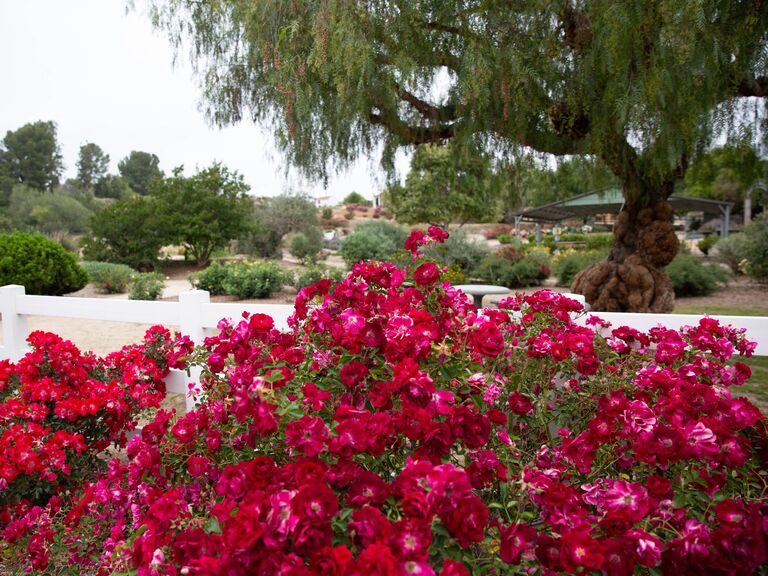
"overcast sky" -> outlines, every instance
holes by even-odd
[[[134,149],[157,154],[164,172],[183,164],[188,174],[217,160],[241,173],[255,195],[275,195],[287,191],[304,190],[316,196],[329,195],[338,200],[354,189],[369,198],[384,185],[376,163],[363,160],[351,170],[331,180],[327,189],[304,182],[292,170],[286,180],[285,164],[275,149],[270,132],[248,123],[220,130],[209,126],[198,108],[200,91],[183,54],[174,67],[172,50],[166,38],[152,28],[142,0],[136,0],[136,9],[126,13],[126,0],[0,0],[0,136],[29,122],[48,119],[56,122],[65,165],[65,178],[75,176],[78,147],[87,142],[97,143],[111,158],[111,171],[117,173],[117,162]]]

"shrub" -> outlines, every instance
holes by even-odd
[[[349,205],[354,205],[371,206],[372,202],[364,197],[360,193],[352,191],[342,200],[342,204]]]
[[[321,212],[321,216],[322,220],[326,221],[330,221],[333,217],[333,212],[332,208],[328,207],[324,207]]]
[[[346,264],[350,267],[358,262],[368,260],[386,260],[395,250],[396,244],[387,236],[383,233],[378,231],[362,229],[357,229],[341,241],[340,253]]]
[[[165,394],[164,380],[170,364],[180,367],[172,357],[179,357],[180,350],[191,351],[191,341],[173,340],[165,328],[155,326],[147,332],[143,344],[128,347],[105,358],[81,353],[73,344],[53,334],[37,331],[28,336],[31,349],[16,365],[6,360],[0,361],[0,481],[0,528],[7,522],[2,517],[11,510],[30,504],[44,505],[51,496],[92,478],[94,473],[107,469],[103,451],[111,445],[126,446],[126,433],[135,428],[139,417],[146,414],[145,409],[158,406]]]
[[[355,228],[355,232],[371,232],[380,234],[390,239],[395,248],[402,247],[408,235],[406,229],[399,225],[390,222],[380,221],[369,221],[361,224]]]
[[[294,275],[293,286],[298,290],[315,283],[323,279],[330,279],[333,284],[337,283],[342,280],[345,275],[343,271],[338,268],[322,266],[309,266],[300,270]]]
[[[720,236],[713,234],[704,237],[698,241],[697,246],[704,255],[708,255],[713,246],[720,240]]]
[[[190,274],[189,279],[194,288],[208,291],[210,295],[222,295],[226,293],[224,285],[228,272],[227,267],[220,263],[214,262],[202,271]]]
[[[127,265],[104,262],[98,262],[84,261],[81,265],[88,275],[98,292],[103,293],[123,293],[127,291],[129,286],[138,273]]]
[[[303,232],[296,233],[291,240],[290,247],[290,253],[295,257],[303,261],[307,261],[311,262],[315,261],[322,250],[323,244],[323,238],[322,231],[316,227],[312,227]]]
[[[163,228],[156,204],[152,198],[135,197],[115,202],[94,215],[91,221],[92,237],[84,241],[83,256],[86,260],[93,260],[124,264],[138,270],[151,270],[155,267],[159,250],[165,244],[169,237],[168,231]]]
[[[208,338],[194,361],[204,370],[202,399],[197,409],[174,421],[162,412],[129,445],[124,459],[114,459],[109,472],[43,510],[28,511],[13,522],[9,570],[16,575],[65,565],[71,572],[161,574],[443,574],[706,574],[708,567],[727,574],[753,574],[765,564],[766,471],[766,424],[760,410],[735,392],[749,378],[749,367],[730,360],[735,351],[748,357],[756,347],[740,331],[707,319],[679,331],[656,327],[646,333],[620,326],[608,331],[576,320],[579,304],[549,291],[506,299],[499,309],[478,314],[463,294],[442,285],[434,264],[422,261],[408,271],[386,264],[361,264],[333,291],[321,285],[299,297],[289,333],[278,333],[268,315],[254,314]]]
[[[768,280],[768,220],[764,212],[760,217],[754,220],[744,228],[744,234],[747,238],[745,255],[747,260],[747,273],[754,278],[760,281],[764,281]]]
[[[558,285],[563,286],[570,286],[576,274],[588,266],[604,259],[607,255],[607,251],[594,250],[588,251],[568,251],[558,255],[552,260],[553,266],[553,273],[557,277]]]
[[[514,234],[506,233],[501,233],[496,235],[495,239],[500,243],[505,245],[514,244],[519,242],[517,238]]]
[[[546,265],[529,258],[516,260],[497,255],[492,255],[485,257],[473,271],[473,275],[481,280],[490,284],[505,286],[509,288],[516,288],[540,285],[549,275],[549,269]]]
[[[745,272],[744,267],[748,259],[749,241],[748,237],[743,233],[737,233],[721,239],[717,243],[713,249],[714,256],[719,261],[726,264],[734,274],[742,274]]]
[[[162,294],[165,287],[165,278],[161,273],[157,272],[139,274],[135,276],[129,293],[129,299],[134,300],[157,300]]]
[[[76,257],[67,251],[59,244],[40,235],[32,234],[14,233],[0,235],[0,286],[8,284],[17,284],[25,286],[26,292],[30,294],[51,295],[60,295],[76,291],[84,287],[88,281],[87,273],[78,265]]]
[[[606,250],[612,247],[614,241],[614,237],[612,233],[608,232],[609,233],[591,233],[585,235],[586,245],[587,250]]]
[[[685,253],[679,253],[675,258],[665,269],[672,282],[676,297],[705,296],[710,294],[717,288],[718,284],[725,284],[729,278],[727,272],[718,266],[705,264],[696,256]]]
[[[223,282],[223,286],[226,293],[239,299],[266,298],[281,289],[283,285],[288,279],[287,274],[276,264],[272,262],[238,262],[226,265],[226,275]]]
[[[457,264],[467,274],[485,257],[489,255],[489,249],[483,244],[469,240],[463,232],[455,231],[450,233],[449,237],[441,244],[432,244],[422,248],[421,252],[425,257],[437,261],[443,265],[451,267]]]

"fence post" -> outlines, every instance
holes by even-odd
[[[22,357],[26,351],[26,338],[28,334],[27,322],[25,317],[17,313],[17,296],[25,296],[25,287],[20,285],[7,285],[0,287],[0,313],[2,316],[4,356],[14,362],[18,361]]]
[[[179,294],[179,302],[181,309],[181,316],[180,331],[191,338],[195,345],[201,345],[204,339],[204,328],[202,324],[202,311],[201,306],[210,302],[210,297],[208,292],[203,290],[189,290]],[[199,386],[202,370],[200,367],[195,366],[190,369],[190,380]],[[186,407],[187,411],[194,409],[196,402],[196,397],[188,393],[186,397]]]

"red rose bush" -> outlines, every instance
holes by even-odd
[[[411,273],[388,263],[358,263],[346,279],[333,287],[326,279],[300,291],[288,333],[277,331],[269,317],[258,314],[220,323],[220,331],[192,356],[205,367],[198,408],[179,418],[163,410],[128,443],[124,455],[64,498],[25,510],[6,523],[2,535],[18,569],[43,574],[52,565],[69,566],[74,574],[106,574],[230,576],[289,574],[328,576],[600,573],[751,574],[765,563],[768,522],[765,418],[751,403],[732,392],[750,376],[748,366],[730,360],[735,353],[749,356],[754,348],[743,333],[706,318],[678,332],[659,327],[647,333],[608,325],[581,312],[579,303],[549,291],[506,299],[497,310],[476,310],[469,298],[441,280],[442,269],[418,258],[420,246],[445,239],[443,230],[413,233],[405,246],[415,255]]]

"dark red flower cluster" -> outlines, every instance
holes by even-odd
[[[300,291],[290,333],[278,332],[269,317],[254,314],[238,322],[222,321],[220,334],[207,340],[195,357],[205,368],[202,403],[180,419],[162,411],[126,447],[127,460],[112,460],[107,472],[85,484],[70,502],[57,498],[8,524],[2,536],[23,552],[17,565],[35,572],[58,559],[88,574],[134,573],[138,576],[221,576],[297,574],[310,576],[421,575],[600,573],[619,576],[647,569],[669,574],[751,574],[766,560],[768,443],[764,415],[732,391],[750,375],[745,365],[729,361],[735,351],[749,356],[753,346],[739,332],[709,320],[679,332],[660,328],[644,333],[583,317],[578,303],[548,291],[508,299],[499,310],[477,310],[466,296],[440,280],[442,269],[417,261],[410,272],[387,263],[360,263],[335,287],[324,281]],[[432,230],[410,238],[411,250],[443,237]]]
[[[166,328],[154,327],[148,331],[144,345],[128,347],[103,359],[90,354],[83,354],[70,342],[50,333],[34,332],[27,338],[33,349],[15,364],[5,360],[0,363],[0,506],[14,508],[28,503],[43,504],[56,492],[79,482],[96,468],[104,467],[99,454],[111,444],[123,446],[142,409],[157,406],[164,395],[164,380],[170,364],[179,364],[181,355],[191,352],[191,344],[188,339],[173,342]],[[8,522],[8,511],[0,513],[0,526]]]

